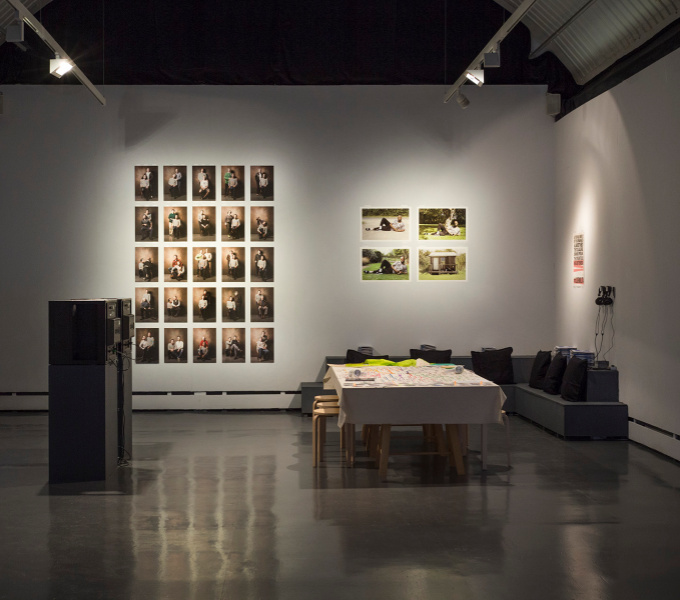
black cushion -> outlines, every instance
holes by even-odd
[[[512,346],[503,349],[491,350],[480,352],[471,351],[473,369],[476,374],[497,384],[514,384],[514,375],[511,355],[513,350]]]
[[[568,363],[563,377],[561,389],[561,397],[566,400],[573,402],[582,402],[586,400],[587,360],[576,357],[572,357]]]
[[[410,358],[415,360],[419,358],[431,363],[450,363],[452,350],[430,350],[410,349]]]
[[[551,351],[539,351],[536,356],[533,364],[529,382],[530,387],[538,389],[542,389],[544,384],[545,377],[548,371],[551,361]]]
[[[362,363],[369,359],[384,359],[389,360],[389,356],[385,355],[377,356],[365,354],[358,351],[352,349],[348,349],[346,354],[345,361],[346,364]]]
[[[559,353],[552,359],[547,373],[545,377],[544,384],[542,390],[548,393],[556,395],[560,393],[563,377],[567,364],[567,357]]]

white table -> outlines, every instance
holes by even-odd
[[[450,443],[457,443],[457,435],[455,425],[478,424],[482,426],[482,468],[486,470],[486,426],[491,423],[502,423],[501,409],[506,397],[499,386],[467,370],[457,375],[453,370],[435,366],[419,367],[361,367],[359,378],[373,378],[373,381],[352,381],[356,367],[346,367],[342,365],[330,365],[324,380],[324,387],[335,390],[339,398],[339,426],[375,424],[388,427],[385,433],[389,445],[389,425],[436,424],[446,425]],[[387,460],[381,456],[381,471],[386,472]],[[455,457],[458,472],[464,471],[461,460]]]

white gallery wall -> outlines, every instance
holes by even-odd
[[[680,319],[677,314],[677,298],[680,291],[680,238],[677,227],[680,222],[680,170],[677,163],[680,157],[680,52],[675,52],[557,122],[556,236],[557,276],[557,341],[593,349],[597,308],[594,303],[599,285],[616,286],[614,346],[607,358],[620,369],[620,400],[629,405],[630,427],[630,437],[680,460],[680,414],[676,379],[680,365]],[[570,284],[573,234],[581,232],[585,235],[585,287],[576,289]],[[612,343],[607,334],[605,349]]]
[[[444,87],[343,87],[104,87],[108,106],[102,108],[82,86],[3,86],[5,111],[0,120],[0,199],[3,214],[1,299],[0,392],[46,392],[48,385],[48,300],[95,297],[135,297],[134,166],[148,165],[225,165],[275,165],[276,240],[275,323],[275,363],[262,364],[185,364],[134,365],[134,391],[296,391],[301,381],[316,381],[324,355],[344,354],[346,349],[369,344],[381,353],[401,355],[425,342],[461,355],[484,346],[513,346],[516,354],[532,354],[555,345],[554,324],[555,254],[554,237],[555,125],[545,113],[544,87],[490,87],[470,89],[471,106],[466,110],[442,103]],[[361,281],[361,207],[396,207],[445,207],[467,207],[468,280],[464,282],[399,282]],[[630,252],[650,270],[647,247],[655,241],[642,237],[645,222],[626,221]],[[229,396],[215,396],[211,407],[235,407]],[[419,245],[414,217],[410,242],[406,244],[415,254]],[[271,407],[285,402],[271,395]],[[187,396],[182,407],[197,407]]]

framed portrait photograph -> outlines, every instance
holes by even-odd
[[[169,242],[180,242],[187,241],[188,234],[187,219],[187,207],[163,207],[163,213],[164,241]]]
[[[364,241],[388,241],[392,242],[401,241],[408,241],[410,238],[410,208],[361,208],[361,239]]]
[[[250,200],[257,201],[263,200],[270,201],[274,201],[274,166],[268,166],[258,165],[250,167],[250,183],[251,189]]]
[[[159,364],[159,359],[158,340],[159,332],[159,328],[136,328],[135,333],[135,343],[136,347],[135,356],[135,364]]]
[[[141,207],[135,207],[135,242],[158,242],[158,208],[150,206],[143,206]]]
[[[135,282],[158,282],[158,248],[154,247],[135,247]]]
[[[163,251],[164,253],[164,282],[187,282],[189,275],[189,266],[187,263],[187,247],[165,247]]]
[[[418,240],[426,240],[445,241],[454,240],[458,241],[466,240],[467,208],[418,208]]]
[[[245,328],[241,327],[223,328],[222,331],[223,346],[222,359],[222,363],[244,363],[246,355],[246,347]]]
[[[260,322],[274,322],[274,287],[256,286],[250,289],[251,322],[255,323]]]
[[[187,327],[182,328],[164,328],[164,363],[187,363]]]
[[[221,193],[223,201],[243,201],[245,196],[245,167],[242,165],[238,166],[221,166],[221,178],[222,180]]]
[[[193,363],[216,363],[217,339],[216,335],[217,331],[215,328],[193,328]]]
[[[467,248],[447,248],[430,247],[418,249],[419,270],[418,277],[419,281],[467,281]]]
[[[274,363],[274,328],[265,328],[253,327],[250,331],[250,344],[251,362],[258,363],[266,362],[267,363]]]
[[[410,277],[410,253],[409,249],[399,248],[375,248],[371,249],[365,248],[361,250],[362,256],[362,280],[367,281],[409,281]]]
[[[208,322],[216,322],[216,304],[217,300],[215,287],[207,287],[199,286],[192,289],[193,305],[193,323]]]
[[[197,201],[216,200],[216,185],[218,185],[215,178],[215,166],[192,166],[192,200]]]
[[[150,287],[141,287],[135,288],[135,323],[154,323],[158,322],[158,304],[159,300],[158,293],[158,287]]]
[[[158,167],[146,165],[144,166],[134,166],[135,184],[135,201],[145,201],[158,200]]]
[[[250,210],[250,237],[251,241],[259,241],[274,242],[274,206],[253,206]]]
[[[222,282],[245,282],[246,267],[245,263],[246,249],[242,247],[227,247],[222,249]]]
[[[203,207],[193,207],[192,214],[192,238],[195,242],[216,241],[216,207],[201,206]]]
[[[245,287],[227,287],[222,289],[222,322],[245,322],[246,306]]]
[[[222,206],[222,216],[221,220],[222,226],[222,242],[228,242],[235,241],[240,242],[245,240],[245,229],[244,216],[245,210],[243,206]]]
[[[262,282],[274,282],[274,247],[261,247],[259,248],[251,248],[251,282],[259,283]]]
[[[188,291],[186,287],[165,287],[163,291],[164,319],[166,323],[187,323],[188,309],[187,298]]]
[[[163,166],[163,185],[164,193],[163,195],[164,201],[187,201],[187,167],[184,165]]]
[[[215,282],[217,279],[216,266],[217,268],[217,255],[215,246],[207,247],[199,247],[193,247],[192,253],[193,257],[193,282]]]

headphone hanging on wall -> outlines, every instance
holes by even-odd
[[[595,301],[596,305],[603,306],[609,306],[614,303],[613,294],[615,294],[613,286],[600,286],[598,292],[598,296]]]

